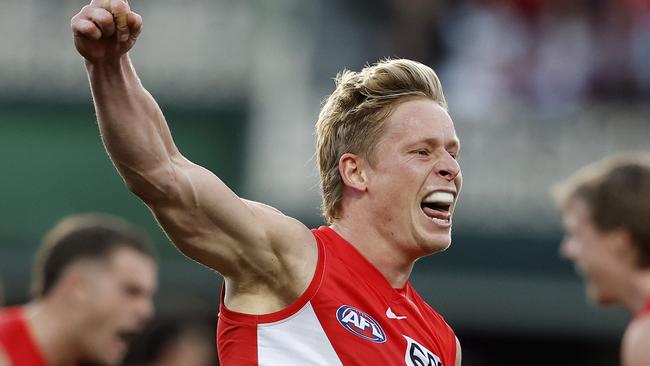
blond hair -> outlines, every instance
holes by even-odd
[[[404,100],[415,97],[430,98],[446,110],[447,106],[440,81],[434,71],[426,65],[406,59],[388,59],[365,67],[359,73],[345,70],[338,74],[335,80],[336,88],[323,105],[316,125],[317,139],[317,159],[321,176],[322,211],[326,221],[330,223],[339,217],[344,184],[339,171],[339,158],[346,153],[352,153],[365,157],[372,165],[374,148],[383,132],[386,118]]]
[[[650,215],[650,153],[639,153],[614,156],[592,164],[581,169],[565,181],[555,187],[553,193],[556,203],[562,210],[566,210],[570,205],[577,201],[584,203],[588,208],[591,221],[599,231],[604,232],[616,229],[625,229],[630,235],[638,251],[640,265],[646,267],[650,266],[650,226],[648,222]]]

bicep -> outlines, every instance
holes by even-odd
[[[456,360],[455,365],[457,366],[461,366],[462,360],[462,352],[460,343],[457,337],[456,336],[455,342],[456,340]]]

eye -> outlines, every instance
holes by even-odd
[[[414,150],[413,153],[414,153],[421,156],[429,156],[429,151],[425,149],[417,149],[419,150]]]
[[[458,153],[456,152],[448,152],[453,159],[457,160],[458,158]]]
[[[131,284],[127,284],[123,286],[123,290],[125,294],[126,295],[130,297],[136,297],[140,295],[143,292],[141,288],[135,285]]]

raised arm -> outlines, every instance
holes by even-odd
[[[76,48],[85,59],[103,142],[112,160],[129,188],[149,206],[175,245],[188,256],[220,272],[229,280],[236,281],[237,287],[263,288],[275,291],[274,286],[294,288],[288,292],[301,293],[309,281],[317,256],[314,240],[307,228],[297,221],[265,205],[240,199],[216,175],[184,158],[174,143],[163,114],[153,98],[143,87],[132,65],[127,53],[135,43],[142,27],[142,18],[129,9],[129,5],[121,0],[94,0],[74,17],[71,23]]]

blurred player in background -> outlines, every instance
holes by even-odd
[[[577,270],[584,277],[588,299],[599,305],[621,304],[634,316],[623,337],[622,352],[622,366],[650,366],[650,154],[620,156],[607,159],[583,168],[556,189],[556,199],[563,211],[563,219],[567,234],[561,246],[561,254],[574,262]]]
[[[149,206],[175,245],[188,256],[224,275],[225,282],[218,326],[219,357],[223,365],[421,365],[452,366],[460,363],[460,347],[453,331],[443,318],[423,301],[408,281],[415,262],[421,257],[445,250],[451,243],[451,217],[461,185],[460,167],[457,161],[460,146],[437,75],[429,67],[409,60],[388,60],[358,72],[345,72],[339,75],[336,88],[321,111],[317,125],[318,153],[325,219],[331,226],[310,230],[300,222],[264,204],[241,199],[211,172],[186,160],[175,145],[162,112],[150,94],[142,86],[127,54],[142,29],[142,18],[120,0],[94,0],[71,20],[76,49],[85,59],[103,142],[129,188]],[[178,31],[182,32],[184,19],[179,15]]]
[[[214,344],[214,331],[195,320],[181,318],[177,319],[161,319],[151,323],[140,337],[135,339],[122,366],[214,366],[216,362]]]
[[[107,215],[87,214],[68,217],[57,224],[46,236],[37,254],[33,270],[32,287],[32,301],[26,305],[0,309],[0,366],[86,365],[117,365],[122,361],[132,337],[140,331],[153,313],[152,297],[157,285],[157,267],[151,247],[146,238],[124,221]]]

